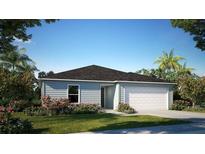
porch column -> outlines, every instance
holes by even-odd
[[[173,102],[173,87],[170,87],[168,93],[168,101],[167,108],[168,110],[171,109]]]
[[[120,85],[118,82],[115,87],[114,100],[113,105],[114,103],[113,109],[116,110],[118,109],[118,107],[120,100]]]

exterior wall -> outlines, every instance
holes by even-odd
[[[43,81],[44,87],[44,91],[43,96],[49,96],[52,98],[68,98],[68,85],[71,84],[76,84],[80,86],[80,103],[88,103],[101,104],[101,94],[100,83],[88,82],[77,82],[59,81]]]

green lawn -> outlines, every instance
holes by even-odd
[[[205,113],[205,108],[191,108],[187,109],[182,110],[184,111],[193,112]]]
[[[94,131],[107,130],[116,129],[129,128],[144,127],[148,126],[165,125],[185,123],[185,121],[183,121],[172,119],[164,118],[153,116],[144,115],[132,116],[123,116],[111,114],[102,113],[100,114],[79,114],[60,116],[27,116],[22,113],[15,113],[14,117],[19,117],[22,119],[27,119],[31,121],[33,123],[34,131],[33,133],[72,133],[77,132]]]

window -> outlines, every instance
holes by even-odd
[[[79,86],[77,85],[69,85],[68,88],[68,98],[71,102],[72,103],[78,103],[79,101]]]

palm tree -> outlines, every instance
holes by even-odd
[[[137,71],[136,72],[136,73],[149,76],[150,75],[150,71],[147,69],[143,68]]]
[[[184,63],[184,64],[180,66],[179,73],[185,75],[191,75],[193,70],[196,70],[194,68],[188,67],[187,68],[186,63]]]
[[[15,51],[6,52],[1,54],[0,55],[0,66],[9,70],[14,71],[21,71],[28,70],[28,69],[32,71],[37,70],[36,66],[35,68],[35,63],[25,54],[26,50],[23,48]]]
[[[167,72],[169,72],[173,70],[173,71],[177,71],[179,70],[181,66],[179,62],[179,61],[184,60],[184,58],[180,56],[174,56],[174,50],[172,49],[169,53],[163,52],[163,55],[158,58],[155,62],[157,64],[159,64],[159,68],[166,71]]]

